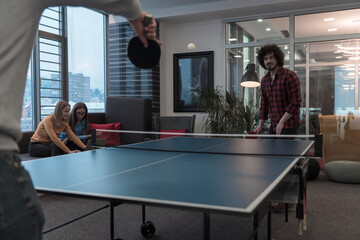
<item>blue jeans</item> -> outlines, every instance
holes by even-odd
[[[28,172],[24,168],[18,155],[15,151],[0,151],[0,239],[3,240],[38,240],[42,239],[42,229],[44,222],[44,216],[39,201]]]
[[[29,144],[28,151],[30,156],[33,157],[47,157],[59,155],[64,154],[63,150],[62,150],[53,142],[52,142],[48,145],[43,144],[38,142],[30,142]]]

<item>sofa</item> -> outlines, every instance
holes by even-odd
[[[151,131],[152,113],[152,103],[150,99],[121,97],[115,96],[111,96],[106,99],[105,113],[89,113],[88,118],[90,123],[102,124],[113,123],[121,123],[121,130],[144,131]],[[23,160],[33,159],[28,154],[28,147],[30,139],[34,132],[34,131],[23,132],[22,139],[18,143],[20,153]],[[145,134],[138,134],[120,133],[120,138],[121,144],[129,144],[143,141],[148,136]]]

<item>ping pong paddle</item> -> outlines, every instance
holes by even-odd
[[[151,68],[155,66],[159,63],[161,52],[161,50],[159,44],[154,40],[148,39],[148,46],[146,49],[138,36],[134,36],[130,41],[128,45],[128,56],[131,62],[136,66],[140,68],[146,69]],[[152,15],[148,14],[146,14],[144,18],[144,24],[145,26],[149,25],[152,21],[153,19]]]

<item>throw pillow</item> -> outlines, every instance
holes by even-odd
[[[106,138],[106,145],[121,145],[120,137],[120,133],[102,132],[100,136],[97,138]],[[120,130],[121,126],[121,123],[116,123],[102,124],[98,124],[90,123],[90,130],[93,129],[97,129],[116,130]]]
[[[183,129],[179,130],[160,130],[160,132],[175,133],[187,133],[187,129]],[[186,136],[184,135],[177,135],[165,134],[161,134],[160,137],[160,139],[168,138],[173,137]]]

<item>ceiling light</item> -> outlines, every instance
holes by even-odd
[[[356,56],[352,57],[347,58],[350,60],[360,60],[360,56]]]
[[[239,55],[234,55],[235,58],[241,58],[243,56]]]
[[[237,38],[229,38],[228,41],[237,41]]]
[[[332,17],[328,18],[324,18],[324,22],[330,22],[336,20]]]
[[[336,59],[341,59],[343,57],[341,56],[336,56]]]
[[[266,31],[271,31],[271,28],[266,28]]]
[[[328,32],[332,32],[337,31],[337,28],[332,28],[328,29]]]
[[[343,52],[344,56],[349,56],[348,60],[360,60],[360,39],[356,39],[352,40],[346,40],[342,41],[338,48]]]
[[[263,19],[259,19],[256,21],[260,22],[263,22]]]

